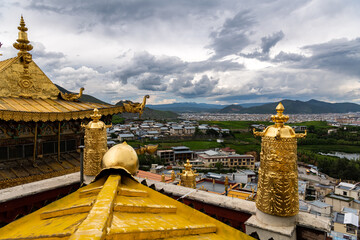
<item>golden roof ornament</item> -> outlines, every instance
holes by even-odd
[[[171,180],[174,181],[175,181],[175,177],[176,178],[174,170],[172,170],[171,173]]]
[[[94,123],[99,122],[100,118],[101,118],[101,114],[99,114],[99,112],[97,108],[95,108],[93,114],[89,116],[92,118],[92,119]]]
[[[19,49],[18,56],[19,58],[20,56],[20,61],[23,66],[24,71],[18,83],[25,91],[25,92],[20,95],[23,97],[32,97],[32,95],[26,91],[28,90],[34,87],[34,83],[31,79],[29,71],[29,65],[32,61],[32,55],[27,52],[33,49],[33,47],[28,39],[27,33],[26,33],[28,29],[25,25],[25,20],[24,22],[23,16],[21,16],[20,25],[18,28],[19,32],[18,34],[18,38],[14,44],[13,45],[18,51]],[[41,89],[36,89],[34,90],[38,91]]]
[[[122,144],[118,144],[114,146],[107,151],[103,157],[102,162],[102,168],[116,168],[123,169],[130,174],[134,176],[136,175],[139,167],[139,163],[137,154],[133,148],[124,141]]]
[[[177,174],[180,175],[181,182],[180,180],[181,185],[187,187],[192,188],[196,188],[196,176],[200,175],[196,173],[192,170],[192,165],[191,165],[189,160],[188,159],[185,165],[184,163],[184,168],[185,168],[182,172]]]
[[[79,97],[80,99],[82,95],[84,90],[86,90],[82,87],[81,87],[79,92],[78,94],[74,93],[64,93],[60,92],[61,97],[65,100],[70,101],[74,101],[79,99]]]
[[[16,49],[20,50],[18,54],[18,56],[26,54],[29,54],[31,58],[31,56],[32,55],[27,52],[33,49],[33,47],[28,39],[26,31],[29,29],[26,27],[25,26],[25,22],[23,18],[23,16],[21,16],[20,25],[17,29],[21,31],[18,34],[18,36],[17,43],[14,43],[13,45]]]
[[[140,118],[144,110],[146,103],[146,99],[150,98],[150,96],[149,95],[145,95],[143,98],[143,102],[141,103],[134,103],[130,101],[127,101],[123,103],[123,105],[125,109],[126,112],[131,113],[139,113],[139,118]]]
[[[253,129],[254,135],[262,137],[260,160],[259,177],[256,201],[256,205],[259,210],[268,214],[277,216],[288,217],[296,215],[299,211],[298,183],[297,162],[297,138],[301,138],[306,136],[306,130],[304,134],[296,134],[295,131],[289,126],[283,124],[288,121],[289,117],[283,114],[284,110],[284,107],[280,102],[276,108],[277,112],[277,115],[270,117],[275,124],[266,128],[263,132],[257,132]]]

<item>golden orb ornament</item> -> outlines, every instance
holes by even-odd
[[[114,146],[107,151],[103,157],[102,166],[104,168],[122,168],[128,171],[131,175],[136,175],[137,171],[138,171],[139,165],[138,157],[135,150],[129,145],[125,142],[121,143],[123,144],[118,144]]]

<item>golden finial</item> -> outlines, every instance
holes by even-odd
[[[174,181],[175,181],[175,177],[176,178],[174,170],[172,170],[171,173],[171,180]]]
[[[92,118],[93,122],[98,122],[100,120],[101,116],[101,114],[99,114],[99,112],[97,108],[95,108],[94,111],[95,112],[91,115],[89,116]]]
[[[161,178],[161,182],[165,182],[165,177],[164,173],[162,173]]]
[[[25,22],[23,18],[23,16],[21,16],[20,26],[18,28],[19,31],[18,36],[17,42],[13,44],[14,48],[20,50],[18,54],[18,56],[28,53],[27,51],[29,51],[33,49],[33,47],[29,42],[26,31],[29,29],[26,27],[25,26]]]
[[[229,185],[229,179],[227,175],[225,178],[225,184],[224,182],[225,186],[227,186]]]
[[[180,175],[181,183],[182,186],[193,188],[196,188],[196,176],[200,175],[194,172],[191,168],[192,168],[192,164],[191,166],[189,159],[188,161],[187,159],[186,164],[184,164],[185,171],[184,169],[181,174],[177,174]]]
[[[186,162],[186,164],[184,164],[185,170],[187,171],[191,171],[192,165],[193,164],[190,164],[189,158]]]
[[[272,121],[275,122],[276,125],[281,127],[286,122],[289,120],[289,116],[285,115],[283,115],[284,109],[285,109],[281,102],[276,106],[277,115],[272,115],[271,118]]]

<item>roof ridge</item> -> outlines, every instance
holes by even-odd
[[[15,57],[3,60],[4,61],[0,61],[0,72],[5,71],[3,70],[7,70],[5,69],[10,66],[13,61],[18,58],[20,57],[17,57],[19,56]]]

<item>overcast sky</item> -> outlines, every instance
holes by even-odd
[[[12,46],[17,37],[17,28],[22,13],[29,29],[28,36],[34,48],[31,52],[34,60],[53,82],[69,90],[78,92],[80,87],[85,87],[85,92],[110,103],[125,99],[140,102],[143,95],[149,94],[151,104],[179,102],[200,102],[226,104],[253,102],[266,102],[287,99],[309,100],[314,99],[335,102],[360,102],[360,1],[334,0],[311,1],[301,0],[264,0],[260,1],[222,0],[144,0],[140,1],[130,0],[115,1],[105,0],[43,0],[26,1],[0,0],[0,41],[3,45],[0,50],[0,60],[16,56],[17,51]]]

